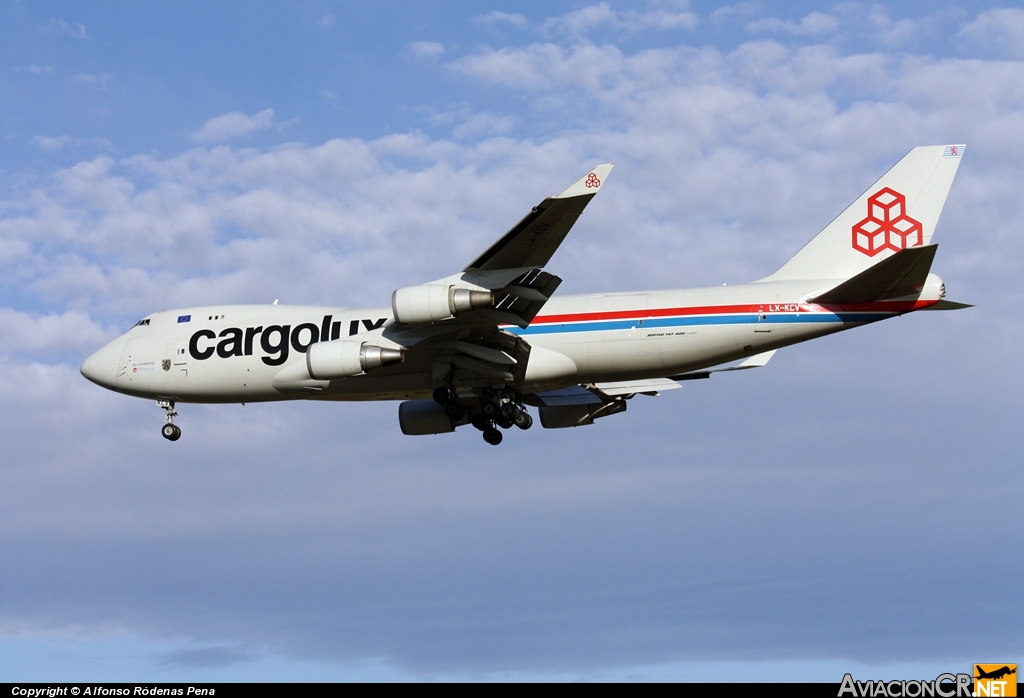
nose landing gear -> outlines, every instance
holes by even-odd
[[[178,416],[174,402],[169,400],[158,400],[157,405],[165,410],[165,423],[161,430],[162,436],[170,441],[177,441],[181,436],[181,429],[173,423],[173,418]]]

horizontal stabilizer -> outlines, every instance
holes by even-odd
[[[974,307],[974,305],[945,300],[941,300],[937,303],[921,310],[956,310]]]
[[[928,245],[903,249],[819,296],[809,299],[814,304],[829,305],[864,304],[919,294],[923,288],[935,256],[937,245]]]

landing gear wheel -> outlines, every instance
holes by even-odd
[[[499,408],[495,403],[489,402],[485,402],[483,405],[483,413],[489,418],[494,418],[499,412]]]
[[[504,403],[500,406],[500,412],[502,417],[510,422],[513,421],[518,411],[519,411],[515,404],[510,402]]]
[[[165,410],[165,423],[161,431],[163,437],[171,441],[175,441],[179,439],[181,435],[181,429],[173,424],[173,418],[178,416],[174,401],[165,399],[157,400],[157,406]]]
[[[481,431],[485,431],[491,427],[491,422],[484,414],[476,413],[471,419],[471,425]]]
[[[444,406],[445,413],[449,418],[457,421],[462,419],[465,415],[466,410],[464,406],[457,402],[451,401]]]
[[[500,416],[495,419],[495,424],[503,429],[508,429],[512,427],[514,423],[512,419],[507,419],[502,416]]]
[[[447,386],[442,386],[437,388],[433,392],[433,399],[439,404],[443,406],[447,404],[451,399],[451,392]]]
[[[515,425],[524,430],[529,429],[533,424],[532,416],[524,410],[520,410],[514,421]]]
[[[484,440],[489,444],[495,446],[501,443],[503,436],[501,432],[493,427],[489,427],[488,429],[484,430],[483,435]]]

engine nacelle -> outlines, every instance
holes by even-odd
[[[455,430],[451,420],[446,414],[443,407],[434,400],[413,400],[402,402],[399,407],[399,419],[401,431],[406,435],[425,435],[447,433]]]
[[[426,284],[417,286],[401,288],[394,291],[392,298],[392,308],[396,322],[404,324],[425,324],[447,319],[469,310],[493,306],[493,292],[458,288],[454,286],[438,284]]]
[[[319,380],[327,380],[354,376],[376,368],[404,361],[404,352],[399,349],[387,348],[353,340],[335,340],[326,342],[320,342],[310,345],[306,353],[307,369],[311,378]]]

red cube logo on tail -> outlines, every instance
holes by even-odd
[[[908,216],[906,212],[906,197],[893,189],[886,187],[871,195],[867,200],[868,216],[853,226],[852,231],[853,248],[869,256],[874,256],[886,249],[896,251],[923,244],[923,228],[920,222]]]

